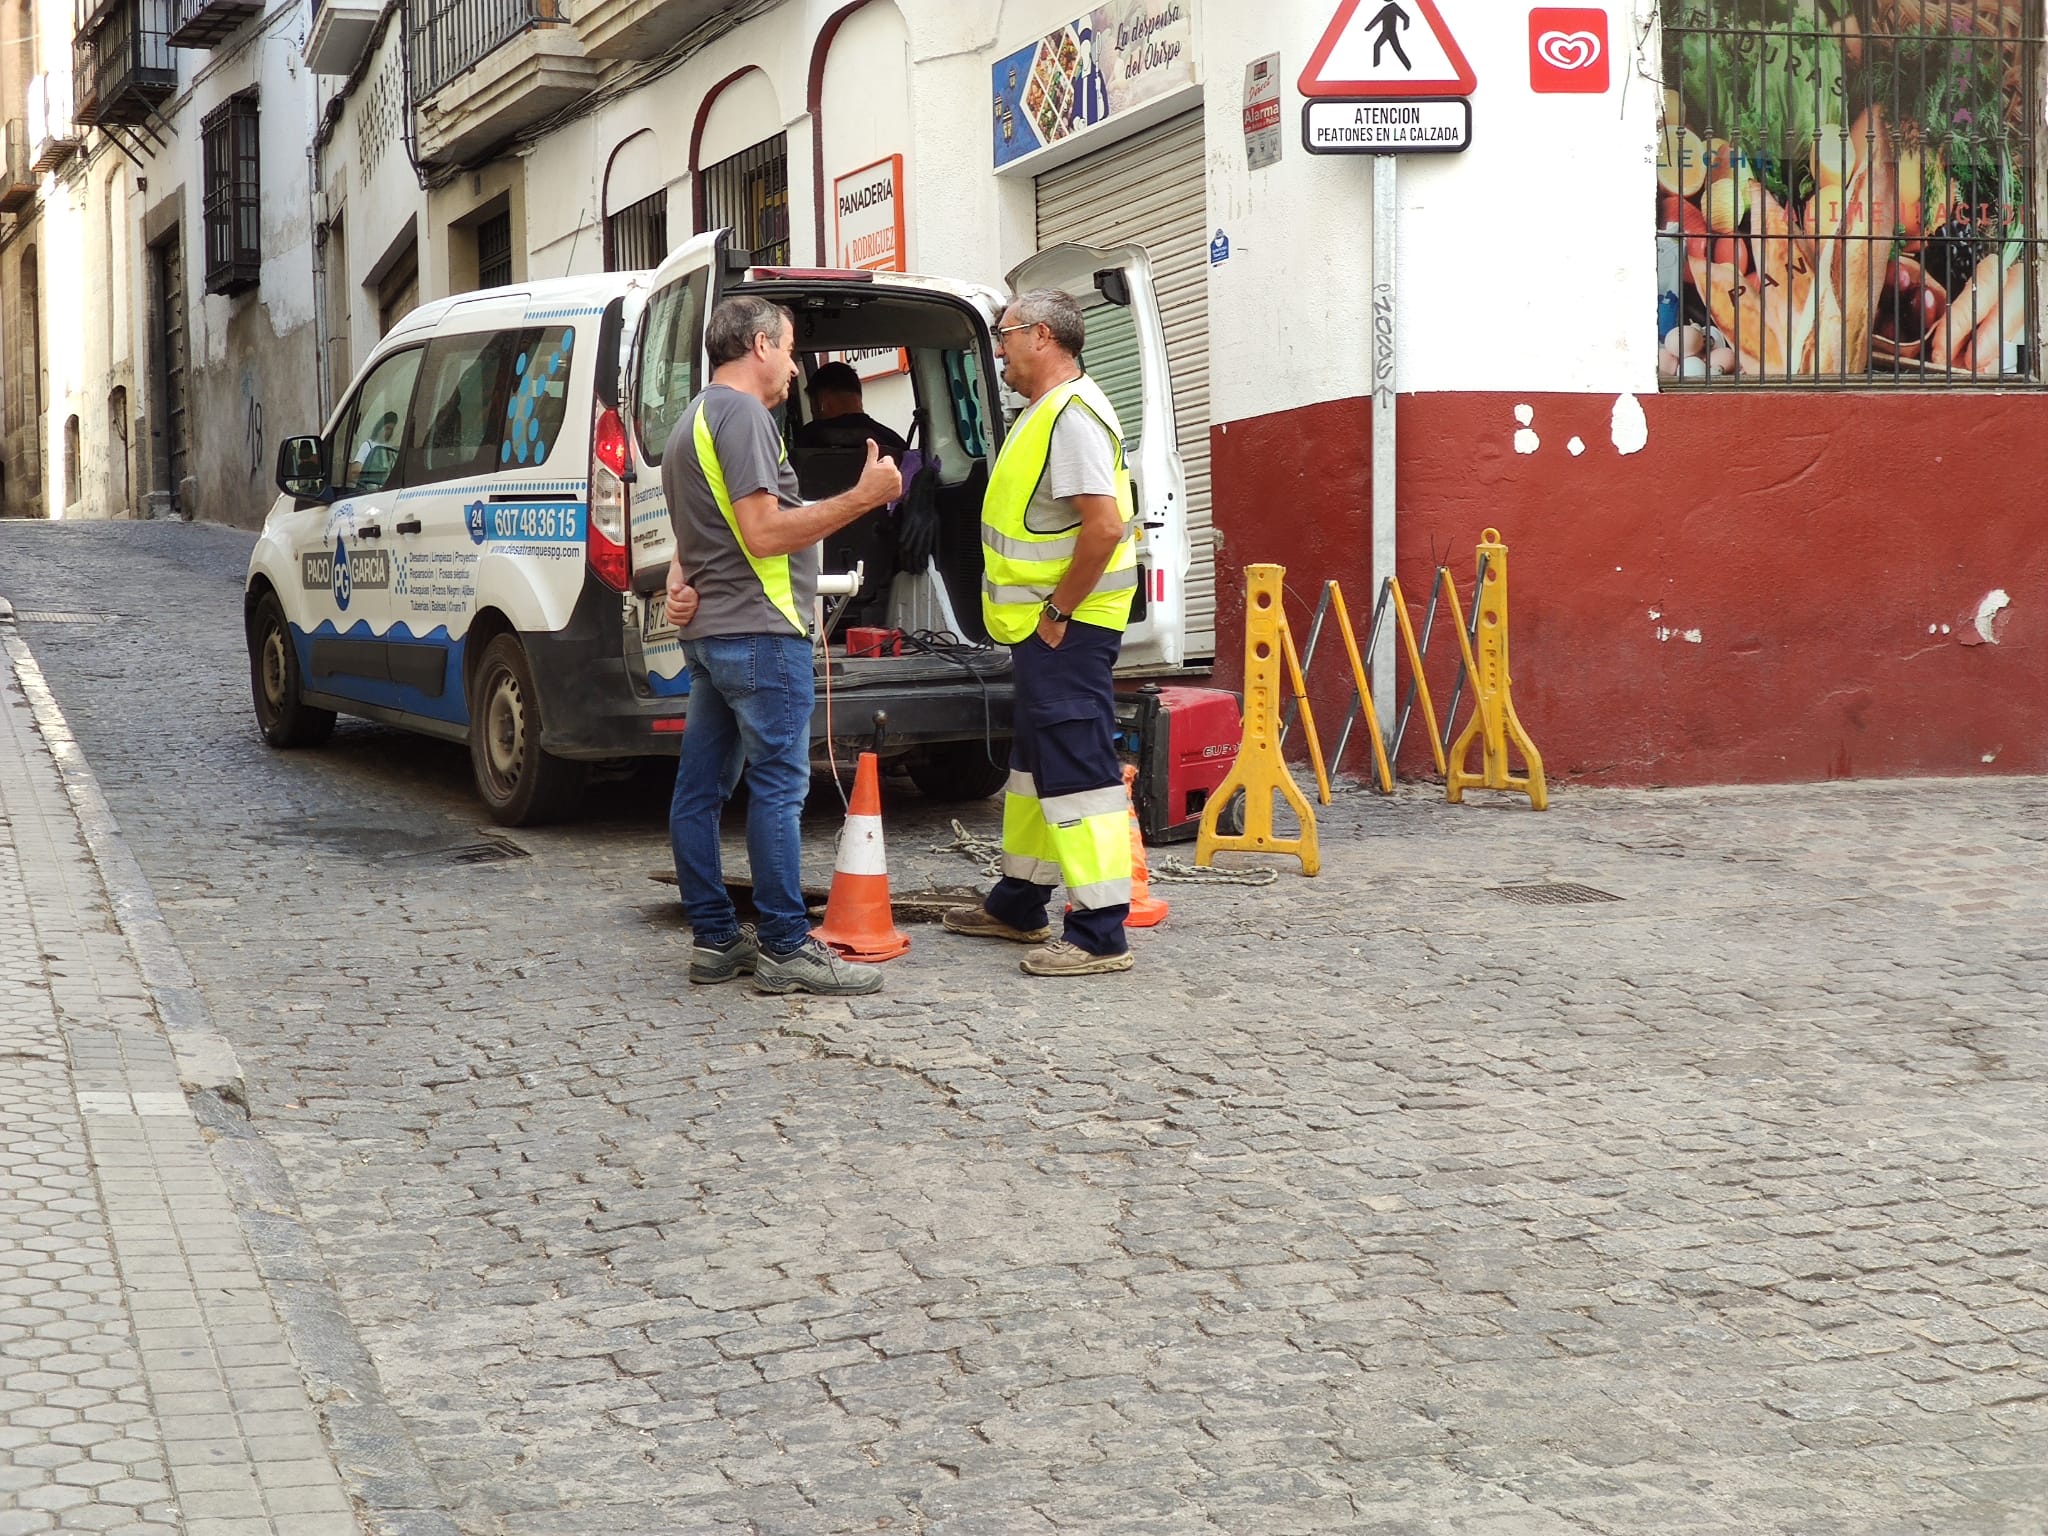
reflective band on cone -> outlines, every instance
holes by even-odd
[[[860,754],[847,820],[841,834],[824,922],[813,931],[815,937],[849,959],[866,962],[888,961],[908,951],[911,941],[893,923],[880,809],[878,759],[871,751]]]

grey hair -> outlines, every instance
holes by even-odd
[[[1040,288],[1017,293],[1010,306],[1020,324],[1045,324],[1054,340],[1064,351],[1077,358],[1082,353],[1085,336],[1085,323],[1081,306],[1068,292],[1053,288]]]
[[[794,314],[785,307],[755,296],[737,295],[722,300],[712,312],[706,330],[706,348],[712,368],[716,368],[750,354],[756,336],[762,334],[779,343],[787,329],[794,329]]]

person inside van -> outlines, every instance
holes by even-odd
[[[882,454],[901,462],[907,446],[902,436],[864,412],[863,382],[855,369],[844,361],[831,361],[816,368],[805,387],[811,404],[812,419],[797,430],[793,445],[798,453],[841,445],[850,438],[856,445],[871,437]]]
[[[397,457],[398,448],[394,440],[399,417],[395,410],[387,410],[360,442],[353,456],[354,471],[350,482],[356,489],[373,490],[380,488],[389,475]]]

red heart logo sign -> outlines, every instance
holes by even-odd
[[[1608,12],[1602,7],[1541,7],[1529,12],[1530,64],[1531,89],[1537,93],[1601,94],[1608,90],[1610,81]]]
[[[1538,39],[1537,50],[1543,59],[1560,69],[1573,70],[1586,68],[1598,61],[1604,51],[1600,39],[1590,32],[1565,33],[1552,30],[1544,32]]]

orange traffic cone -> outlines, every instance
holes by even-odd
[[[840,837],[824,923],[814,930],[814,936],[850,960],[878,963],[901,956],[911,947],[911,940],[893,925],[879,797],[878,759],[873,752],[862,752],[860,756],[847,818]]]
[[[1165,900],[1152,897],[1149,890],[1149,871],[1141,829],[1134,803],[1133,786],[1137,770],[1135,766],[1127,764],[1122,769],[1129,807],[1129,829],[1132,857],[1132,897],[1126,926],[1143,928],[1157,925],[1167,917],[1170,908]]]

